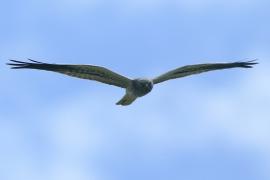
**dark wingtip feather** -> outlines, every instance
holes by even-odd
[[[21,64],[26,63],[26,62],[16,60],[10,59],[9,61]]]
[[[29,61],[40,64],[44,64],[42,62],[31,59],[28,58]]]
[[[37,64],[44,64],[41,62],[30,59],[27,59],[32,62],[27,62],[15,60],[13,59],[9,59],[10,62],[5,64],[11,66],[11,69],[18,69],[27,68],[31,68]]]
[[[257,61],[259,60],[257,59],[253,59],[255,60],[245,61],[237,62],[237,65],[239,65],[239,67],[248,68],[253,68],[254,65],[259,64]]]

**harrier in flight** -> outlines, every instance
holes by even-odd
[[[190,75],[197,74],[209,71],[225,69],[234,68],[252,68],[254,64],[258,64],[255,60],[249,61],[244,61],[228,63],[210,63],[190,65],[185,66],[172,70],[154,78],[150,79],[143,78],[131,79],[128,78],[103,67],[91,65],[80,65],[58,64],[54,64],[44,63],[29,59],[29,62],[25,62],[14,60],[10,60],[11,62],[7,64],[11,66],[12,69],[34,69],[50,71],[56,72],[79,78],[98,81],[104,83],[126,89],[126,93],[122,99],[115,104],[124,106],[129,105],[133,102],[139,97],[141,97],[149,93],[152,89],[154,85],[168,80],[185,77]]]

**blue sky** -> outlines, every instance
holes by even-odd
[[[269,50],[270,44],[269,1],[258,0],[242,1],[223,0],[219,1],[209,0],[117,0],[113,1],[93,0],[54,0],[26,1],[11,0],[0,2],[0,55],[1,63],[0,67],[2,87],[0,89],[0,179],[7,180],[57,180],[61,179],[92,180],[160,179],[211,180],[243,179],[248,180],[270,180],[270,155],[270,111]],[[52,63],[91,64],[105,66],[131,78],[140,77],[152,77],[171,69],[188,64],[223,61],[235,61],[258,58],[260,64],[251,70],[237,69],[208,73],[167,82],[156,86],[150,94],[138,100],[130,107],[121,107],[114,105],[123,95],[124,91],[114,87],[52,73],[27,70],[21,71],[10,70],[5,64],[11,58],[22,60],[29,58]]]

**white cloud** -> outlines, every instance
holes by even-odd
[[[95,180],[100,180],[102,179],[94,175],[94,173],[92,173],[91,174],[90,169],[87,173],[83,170],[86,169],[79,164],[72,164],[72,162],[64,162],[58,161],[52,165],[51,170],[49,173],[49,178],[47,179],[54,180],[75,180],[73,179],[80,180],[90,180],[88,179]]]
[[[240,140],[245,140],[263,148],[267,147],[270,154],[270,148],[269,144],[270,136],[270,122],[267,117],[270,117],[270,113],[267,108],[270,107],[270,83],[267,77],[270,77],[269,67],[269,63],[265,62],[261,62],[261,64],[257,65],[254,69],[250,70],[244,79],[240,79],[236,88],[231,91],[222,91],[217,94],[213,91],[208,98],[208,102],[205,109],[206,109],[209,115],[209,119],[211,119],[216,122],[212,123],[221,123],[219,128],[228,128],[232,135]],[[215,121],[217,118],[219,121]]]

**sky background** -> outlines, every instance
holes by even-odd
[[[270,180],[270,61],[270,10],[270,1],[265,0],[236,1],[226,0],[125,0],[106,1],[102,0],[49,0],[29,1],[10,0],[0,2],[0,73],[0,180],[7,180],[148,180],[180,179],[191,180]],[[151,77],[183,65],[209,62],[249,60],[258,57],[260,64],[252,69],[236,69],[212,72],[167,82],[156,86],[151,93],[127,107],[121,107],[114,105],[124,94],[125,90],[91,81],[81,80],[54,73],[29,70],[11,70],[4,64],[10,59],[25,60],[29,58],[50,63],[91,64],[105,66],[131,78],[142,77]]]

